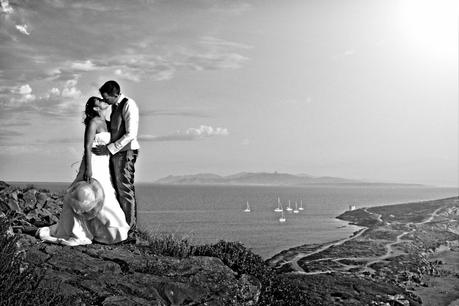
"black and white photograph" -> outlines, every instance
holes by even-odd
[[[459,306],[459,188],[458,184],[459,92],[459,1],[453,0],[0,0],[0,305],[293,305]]]

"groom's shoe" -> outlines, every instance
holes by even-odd
[[[135,244],[137,243],[137,239],[134,237],[128,236],[127,239],[124,240],[118,243],[122,244]]]

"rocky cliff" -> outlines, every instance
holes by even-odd
[[[0,182],[0,203],[1,217],[8,220],[11,226],[6,235],[14,235],[21,261],[18,274],[26,270],[32,273],[23,275],[40,275],[36,285],[42,292],[52,291],[54,296],[76,305],[244,305],[252,305],[257,302],[261,291],[261,283],[255,277],[234,271],[219,258],[206,256],[188,256],[184,258],[177,258],[157,254],[147,239],[138,238],[136,243],[112,245],[93,244],[88,246],[69,247],[44,243],[36,239],[33,234],[38,227],[50,225],[57,222],[62,206],[62,196],[30,187],[22,189]]]

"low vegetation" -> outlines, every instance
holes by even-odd
[[[182,258],[192,256],[207,256],[219,258],[223,263],[234,271],[240,276],[247,275],[254,277],[260,281],[261,285],[261,293],[257,305],[311,305],[308,297],[306,293],[295,280],[278,274],[267,265],[261,256],[254,253],[239,242],[234,242],[220,241],[214,244],[198,245],[194,245],[187,237],[164,233],[156,233],[140,232],[141,238],[147,240],[151,251],[156,254]]]
[[[10,226],[10,222],[6,216],[0,217],[0,305],[57,305],[70,305],[66,298],[58,295],[57,290],[45,289],[39,287],[41,277],[34,269],[27,266],[23,259],[24,254],[20,249],[18,243],[18,236],[13,234]]]

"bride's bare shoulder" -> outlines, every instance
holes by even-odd
[[[107,125],[105,120],[99,117],[95,117],[91,119],[90,124],[93,125],[96,131],[96,133],[102,132],[106,132],[107,130]]]

